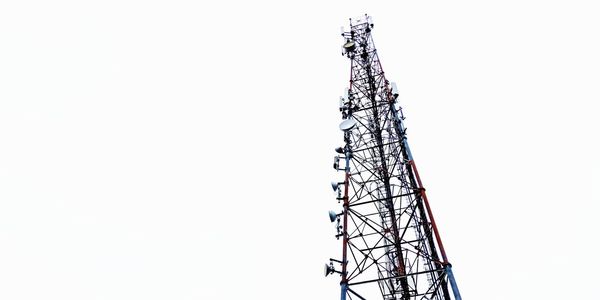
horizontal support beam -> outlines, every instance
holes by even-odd
[[[348,282],[349,286],[369,283],[393,279],[397,279],[406,278],[410,276],[418,275],[422,274],[438,272],[443,271],[445,271],[444,267],[443,268],[437,269],[426,271],[422,271],[408,274],[400,276],[394,276],[377,279],[363,281],[357,282]]]
[[[360,205],[372,203],[377,202],[386,201],[392,199],[393,199],[414,195],[420,194],[420,190],[415,191],[417,192],[405,193],[407,194],[402,194],[395,196],[391,197],[387,197],[379,199],[372,200],[363,202],[355,203],[350,204],[349,207],[352,207]]]

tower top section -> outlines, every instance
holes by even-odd
[[[359,47],[363,48],[367,46],[367,41],[368,40],[364,39],[365,33],[369,34],[374,26],[373,23],[372,18],[365,14],[364,16],[357,19],[349,18],[349,28],[347,29],[343,27],[341,29],[341,34],[344,39],[344,42],[342,46],[342,55],[346,55],[350,58],[353,58],[353,54],[357,49]]]

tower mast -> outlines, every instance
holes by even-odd
[[[338,237],[342,238],[342,260],[332,259],[326,267],[326,275],[338,272],[341,276],[341,299],[371,299],[373,294],[379,294],[382,300],[411,300],[415,299],[444,300],[462,300],[423,186],[407,141],[402,109],[397,102],[398,93],[394,84],[386,79],[371,36],[373,24],[369,16],[361,19],[350,23],[350,30],[342,33],[344,38],[343,53],[351,61],[350,86],[340,101],[340,110],[343,120],[340,127],[344,134],[344,145],[336,150],[334,169],[344,172],[344,182],[331,183],[343,205],[341,213],[330,212],[331,222],[338,221]]]

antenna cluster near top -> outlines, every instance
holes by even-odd
[[[357,25],[364,24],[369,24],[369,25],[372,29],[373,25],[373,19],[372,17],[365,14],[366,15],[353,19],[354,18],[349,18],[349,22],[350,30],[347,32],[351,31],[352,27]],[[344,37],[344,34],[346,31],[343,25],[341,28],[341,33]]]
[[[363,40],[360,40],[358,32],[363,32],[370,33],[374,25],[371,17],[365,14],[364,16],[356,19],[349,18],[350,29],[346,30],[342,25],[341,30],[341,35],[344,39],[344,42],[342,46],[342,55],[347,56],[352,59],[358,47],[365,49],[367,41]]]

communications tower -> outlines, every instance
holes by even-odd
[[[349,31],[341,30],[344,41],[342,54],[351,60],[350,85],[340,101],[340,111],[343,119],[340,125],[343,135],[344,145],[336,149],[333,168],[344,173],[343,181],[332,182],[332,186],[342,207],[340,212],[329,211],[330,220],[337,225],[337,238],[342,240],[342,257],[330,260],[325,266],[325,275],[338,273],[341,277],[341,300],[352,299],[417,300],[462,300],[447,257],[422,183],[406,139],[403,111],[397,102],[398,93],[395,85],[386,79],[371,36],[373,25],[369,16],[356,21],[350,20]]]

